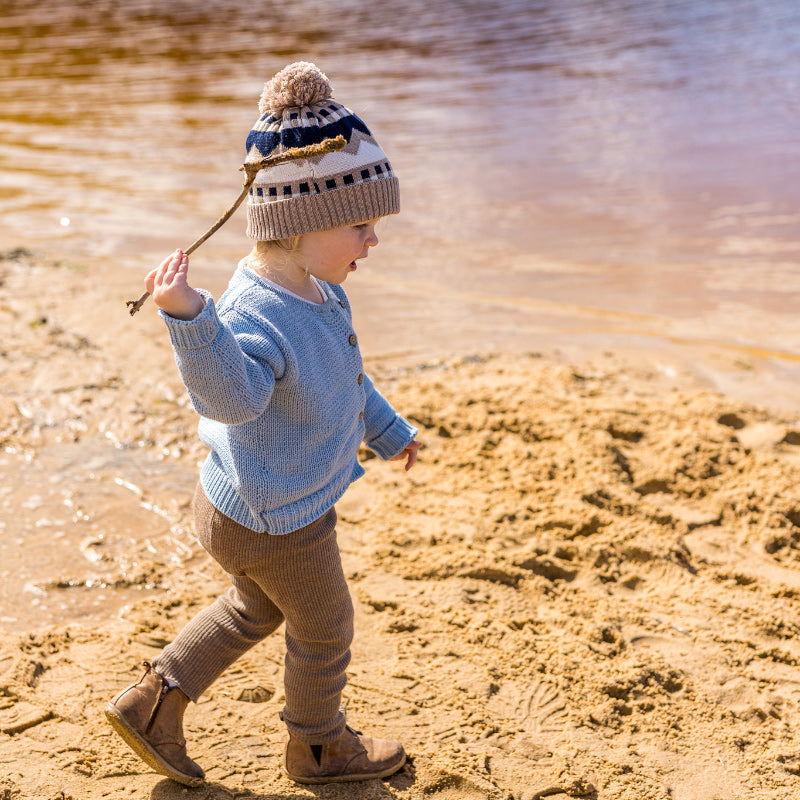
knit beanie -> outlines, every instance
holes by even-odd
[[[312,63],[296,62],[287,66],[266,83],[259,104],[260,116],[247,137],[247,163],[283,153],[286,149],[316,144],[340,135],[346,140],[345,148],[304,159],[295,159],[259,170],[250,191],[247,207],[247,235],[254,240],[272,240],[359,223],[399,212],[399,186],[387,157],[362,120],[332,98],[332,87],[326,76]]]

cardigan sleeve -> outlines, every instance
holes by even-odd
[[[281,351],[263,328],[255,328],[251,320],[239,314],[228,314],[224,322],[219,318],[212,295],[204,290],[198,290],[203,295],[205,306],[199,315],[191,321],[178,320],[160,311],[168,329],[180,375],[188,391],[194,408],[200,415],[225,424],[234,425],[247,422],[260,416],[269,404],[276,381],[282,374],[286,364]]]
[[[364,412],[364,422],[365,426],[364,443],[384,460],[390,459],[404,450],[409,443],[414,440],[418,430],[400,415],[395,410],[382,394],[376,389],[369,376],[365,374],[364,388],[366,402]],[[351,312],[350,302],[343,288],[336,284],[327,284],[350,316]]]
[[[365,429],[364,442],[371,449],[382,459],[387,460],[403,451],[408,444],[414,439],[419,430],[399,415],[382,394],[376,389],[369,376],[365,375],[364,385],[366,397],[364,416]]]

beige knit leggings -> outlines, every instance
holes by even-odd
[[[201,544],[229,575],[232,585],[229,591],[193,618],[152,663],[160,675],[175,682],[194,702],[234,661],[286,621],[285,694],[284,722],[292,735],[307,744],[322,744],[335,740],[344,730],[345,720],[340,708],[353,633],[353,608],[336,540],[336,512],[332,509],[308,526],[282,536],[255,532],[222,514],[212,505],[198,483],[193,503],[196,534]]]

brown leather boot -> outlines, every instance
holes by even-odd
[[[152,667],[149,663],[145,662],[146,671],[139,682],[125,689],[107,705],[105,714],[114,729],[136,753],[142,759],[155,771],[187,786],[199,786],[203,784],[204,771],[187,756],[182,729],[184,713],[190,699],[176,686],[170,686]]]
[[[391,740],[373,739],[363,735],[347,726],[341,736],[333,742],[321,745],[308,745],[290,736],[285,749],[284,770],[289,778],[301,784],[318,784],[336,782],[360,781],[389,776],[398,771],[406,762],[406,755],[401,743]]]

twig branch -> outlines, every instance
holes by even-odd
[[[327,139],[319,143],[297,148],[291,148],[277,155],[266,157],[256,161],[248,161],[240,167],[240,171],[245,171],[245,179],[241,192],[234,202],[216,222],[199,238],[184,251],[188,256],[192,253],[218,230],[235,212],[248,194],[251,187],[259,171],[287,161],[312,158],[318,156],[344,148],[346,141],[341,134],[336,137]],[[138,312],[149,296],[150,292],[146,292],[136,300],[125,301],[131,316]]]

